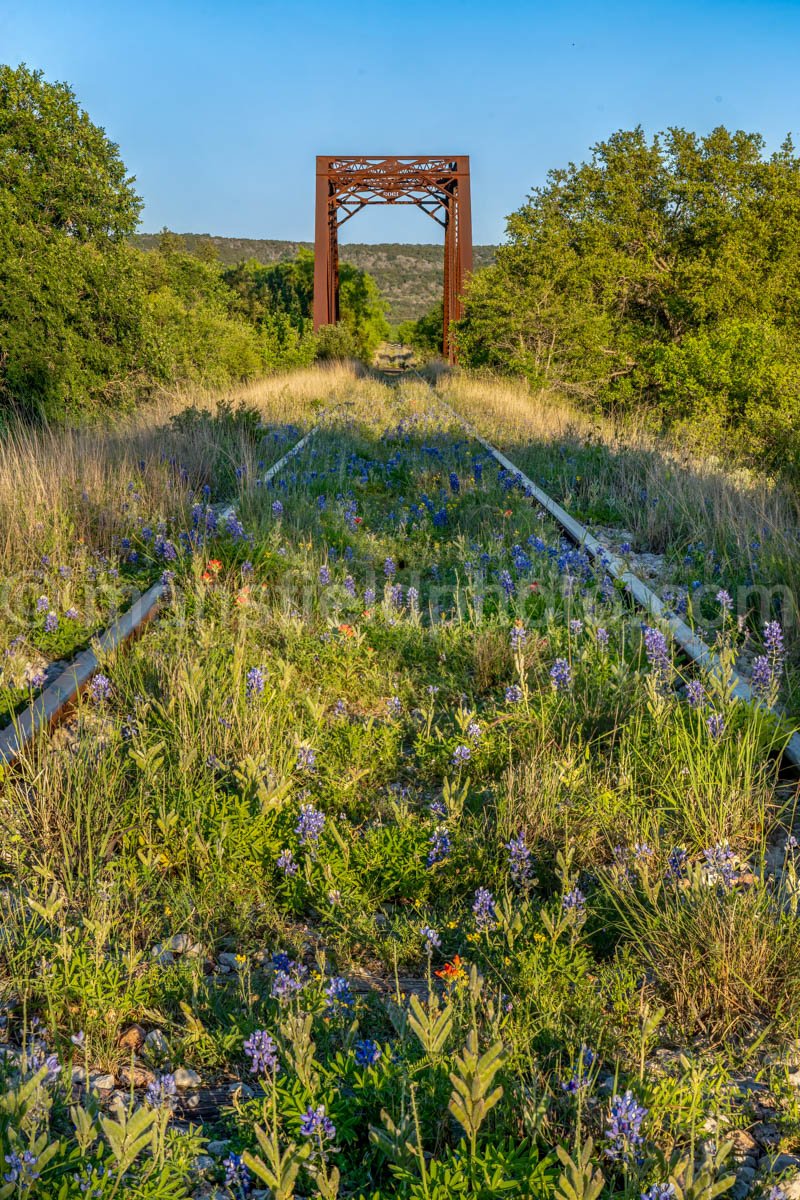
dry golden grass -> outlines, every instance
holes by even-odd
[[[623,425],[580,411],[564,398],[548,392],[533,393],[523,382],[456,375],[445,378],[438,386],[443,396],[486,437],[508,453],[521,469],[533,474],[546,459],[557,462],[562,450],[570,457],[592,444],[604,450],[591,463],[598,497],[612,495],[622,506],[628,526],[652,551],[661,552],[676,541],[704,541],[707,547],[720,543],[720,536],[744,548],[754,541],[772,543],[772,553],[797,561],[800,512],[796,495],[787,487],[750,472],[731,469],[717,459],[700,459],[679,443],[656,435],[644,422],[627,421]],[[642,489],[659,503],[642,502]]]
[[[353,370],[341,364],[272,377],[222,393],[194,388],[171,391],[108,424],[74,428],[16,426],[0,444],[0,570],[7,573],[27,567],[44,552],[63,559],[78,538],[105,550],[114,524],[110,514],[123,503],[132,480],[147,512],[167,517],[185,504],[185,491],[175,485],[174,474],[165,462],[142,475],[137,466],[141,460],[154,464],[173,457],[190,471],[193,479],[210,478],[221,451],[214,424],[204,420],[172,428],[171,419],[190,408],[213,417],[223,405],[244,406],[257,410],[265,422],[309,427],[319,408],[350,396],[361,386]],[[253,455],[243,432],[231,431],[223,453],[246,462]]]

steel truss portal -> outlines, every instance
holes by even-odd
[[[316,171],[315,271],[314,280],[314,329],[339,321],[339,266],[338,233],[339,227],[368,204],[415,204],[444,228],[444,304],[442,348],[449,362],[455,362],[456,352],[449,326],[462,315],[461,293],[467,277],[472,269],[472,243],[469,156],[385,157],[340,157],[318,156]]]

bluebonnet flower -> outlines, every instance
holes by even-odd
[[[447,810],[443,798],[438,797],[429,803],[428,810],[431,815],[444,818],[447,816]]]
[[[647,627],[644,631],[644,641],[646,657],[656,677],[663,686],[669,678],[672,666],[668,644],[664,634],[658,629]]]
[[[726,841],[725,843],[717,843],[712,847],[703,850],[704,866],[709,882],[713,884],[718,883],[727,889],[732,888],[735,874],[735,855]]]
[[[520,702],[523,694],[521,688],[517,685],[509,685],[505,691],[505,699],[507,703],[515,704]]]
[[[602,649],[607,649],[610,640],[608,630],[603,627],[598,627],[595,633],[595,638],[598,645]]]
[[[729,613],[733,607],[733,600],[728,591],[724,589],[720,589],[716,595],[716,600],[725,614]]]
[[[251,1061],[250,1072],[259,1075],[276,1074],[280,1069],[277,1052],[277,1046],[273,1038],[264,1030],[256,1030],[244,1041],[243,1048],[244,1053]]]
[[[265,679],[262,667],[254,666],[248,670],[246,678],[246,693],[247,699],[252,700],[257,696],[262,695],[265,689]]]
[[[354,999],[347,980],[343,977],[332,977],[324,992],[328,1002],[328,1011],[329,1015],[352,1008],[354,1004]]]
[[[527,847],[524,833],[520,832],[516,838],[512,838],[505,846],[509,853],[509,868],[512,880],[516,883],[524,883],[530,878],[532,869],[530,849]]]
[[[765,623],[763,633],[764,644],[771,658],[777,662],[782,662],[785,652],[783,637],[783,632],[780,623],[775,621]]]
[[[399,609],[403,607],[403,586],[400,584],[394,584],[390,590],[390,603],[394,608]]]
[[[57,613],[51,610],[47,614],[44,624],[44,628],[45,632],[50,633],[54,632],[58,629],[59,621]]]
[[[110,699],[112,694],[112,686],[110,681],[103,673],[98,673],[93,678],[90,685],[90,689],[92,700],[98,704]]]
[[[589,1079],[586,1074],[580,1075],[574,1071],[572,1075],[568,1080],[562,1080],[560,1085],[562,1090],[566,1093],[574,1095],[589,1086]]]
[[[501,587],[509,599],[515,592],[515,584],[513,579],[509,572],[505,569],[500,572],[499,581]]]
[[[760,699],[767,701],[773,691],[776,679],[772,661],[768,655],[759,655],[753,661],[751,676],[751,683],[754,694]]]
[[[441,946],[441,938],[437,931],[428,925],[423,925],[420,931],[425,944],[425,951],[428,956],[432,955],[434,949],[439,949]]]
[[[287,965],[285,969],[276,969],[271,983],[271,996],[276,999],[282,1004],[286,1003],[302,990],[306,983],[307,969],[304,965],[292,962],[286,955],[281,956],[273,956],[273,965],[276,965],[276,959],[280,958],[286,960]]]
[[[298,770],[313,773],[316,769],[316,758],[314,750],[309,747],[301,746],[297,752],[296,766]]]
[[[703,683],[699,680],[694,679],[689,681],[686,687],[686,695],[688,704],[695,709],[702,707],[705,702],[706,695]]]
[[[580,889],[577,886],[564,894],[562,904],[565,911],[574,911],[581,915],[585,910],[586,898]]]
[[[50,606],[49,598],[43,595],[38,598],[36,605],[36,609],[38,613],[46,612]]]
[[[330,570],[326,564],[319,567],[319,583],[323,586],[328,586],[331,581],[331,575]]]
[[[583,622],[579,619],[572,619],[569,623],[569,628],[571,633],[576,636],[580,635],[583,630]]]
[[[317,842],[323,829],[325,821],[325,815],[308,802],[301,805],[296,831],[299,837],[301,845]]]
[[[73,607],[69,607],[64,613],[65,619],[72,620],[79,620],[79,613],[77,609]]]
[[[646,1193],[641,1194],[642,1200],[673,1200],[676,1194],[674,1187],[671,1183],[656,1183],[651,1186]]]
[[[414,611],[417,609],[419,602],[419,592],[417,588],[413,586],[409,586],[407,593],[407,602],[410,610]]]
[[[243,540],[246,536],[244,528],[240,520],[236,517],[235,513],[231,513],[227,518],[225,524],[225,530],[234,541]]]
[[[522,650],[526,644],[528,635],[527,631],[521,622],[515,622],[510,632],[510,643],[511,649],[515,652]]]
[[[39,1174],[36,1170],[38,1159],[31,1151],[25,1150],[21,1155],[15,1151],[5,1157],[5,1161],[9,1168],[8,1172],[4,1173],[3,1178],[6,1183],[19,1185],[16,1190],[21,1194],[28,1191],[35,1181],[39,1179]]]
[[[375,589],[371,587],[366,587],[364,594],[364,599],[365,605],[368,609],[374,602],[376,597]]]
[[[458,474],[454,471],[449,473],[449,483],[452,494],[458,494],[460,490],[460,482]]]
[[[428,853],[427,858],[427,866],[431,867],[435,864],[442,861],[448,857],[451,852],[451,844],[448,832],[444,827],[438,827],[431,836],[429,840],[431,848]]]
[[[343,581],[343,585],[346,592],[352,599],[356,594],[356,588],[354,580],[352,576],[348,574]]]
[[[354,1052],[356,1064],[361,1067],[365,1068],[373,1066],[380,1061],[382,1054],[380,1047],[373,1039],[358,1039],[354,1045]]]
[[[391,557],[387,557],[384,562],[384,567],[383,567],[385,576],[389,579],[393,578],[396,573],[396,565]]]
[[[277,517],[281,517],[284,511],[284,507],[282,503],[279,499],[275,499],[272,504],[271,509],[273,516]]]
[[[687,853],[685,849],[678,847],[671,851],[667,861],[667,877],[673,880],[680,880],[685,876],[686,872]]]
[[[402,703],[398,696],[393,696],[387,702],[387,711],[389,716],[396,717],[402,715]]]
[[[477,930],[487,930],[495,925],[496,917],[493,896],[489,890],[480,886],[476,891],[472,907]]]
[[[339,698],[334,705],[334,715],[338,717],[345,717],[347,714],[347,707],[345,699]]]
[[[469,747],[465,745],[458,745],[453,753],[452,760],[453,765],[459,767],[464,765],[471,759],[471,751]]]
[[[653,856],[653,850],[646,842],[635,842],[633,848],[634,858],[638,861],[643,861]]]
[[[279,869],[288,877],[294,876],[298,871],[299,867],[293,856],[291,849],[284,849],[278,857],[276,864]]]
[[[310,1106],[301,1120],[300,1131],[303,1136],[308,1138],[316,1136],[323,1140],[333,1139],[336,1135],[336,1129],[332,1121],[327,1117],[324,1105],[319,1105],[316,1109]]]
[[[223,1163],[225,1170],[225,1185],[232,1191],[238,1191],[240,1195],[246,1196],[250,1192],[252,1180],[251,1175],[242,1157],[231,1151]]]
[[[467,734],[474,743],[477,743],[482,738],[482,731],[480,725],[475,721],[471,721],[467,728]]]
[[[170,570],[163,570],[161,577],[161,583],[166,587],[170,585],[175,579],[175,573]]]
[[[623,1096],[615,1095],[612,1100],[606,1135],[609,1144],[606,1148],[606,1153],[609,1158],[628,1162],[637,1156],[637,1152],[643,1141],[641,1125],[649,1110],[639,1104],[632,1092],[628,1089]]]
[[[566,659],[557,657],[549,673],[553,689],[557,691],[565,691],[570,688],[572,681],[572,673],[570,665]]]
[[[145,1097],[148,1103],[154,1108],[163,1107],[174,1108],[177,1092],[174,1076],[170,1073],[157,1073],[154,1080],[147,1086]]]
[[[177,549],[172,541],[159,535],[154,544],[154,550],[157,556],[167,561],[173,561],[177,559],[178,555]]]
[[[707,727],[712,740],[717,741],[722,737],[725,729],[725,723],[723,715],[713,711],[707,718]]]

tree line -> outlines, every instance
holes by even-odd
[[[466,309],[456,333],[462,363],[525,376],[535,388],[552,388],[586,406],[625,416],[635,413],[681,434],[700,452],[731,452],[750,465],[800,476],[800,162],[789,137],[775,153],[767,154],[762,136],[719,127],[705,137],[676,127],[649,139],[641,128],[618,132],[594,147],[589,161],[549,172],[548,178],[508,220],[506,243],[498,249],[495,264],[474,274],[466,293]]]
[[[143,205],[116,147],[81,107],[68,84],[47,82],[41,73],[22,67],[0,66],[0,412],[59,418],[132,403],[157,387],[186,381],[218,386],[329,356],[369,356],[388,332],[383,302],[373,279],[353,266],[342,266],[342,326],[312,334],[313,254],[304,250],[292,261],[263,266],[254,262],[224,268],[208,244],[189,252],[180,239],[164,231],[157,252],[147,253],[130,244]]]

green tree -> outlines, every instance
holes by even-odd
[[[744,458],[777,468],[797,456],[800,406],[796,384],[800,354],[800,248],[796,234],[800,212],[800,164],[790,140],[768,157],[761,136],[719,128],[704,137],[675,127],[648,140],[641,128],[616,133],[594,148],[590,162],[555,170],[508,221],[508,242],[498,250],[495,265],[477,273],[468,286],[465,316],[456,331],[463,362],[524,373],[534,385],[558,388],[585,403],[626,410],[641,405],[655,406],[670,420],[681,419],[707,447],[712,439],[734,445]]]
[[[30,71],[24,64],[15,69],[0,65],[0,193],[12,197],[15,220],[45,233],[60,231],[82,242],[107,237],[120,239],[133,233],[137,225],[142,201],[133,189],[133,179],[128,176],[117,147],[79,106],[74,94],[66,83],[46,83],[41,71]]]

